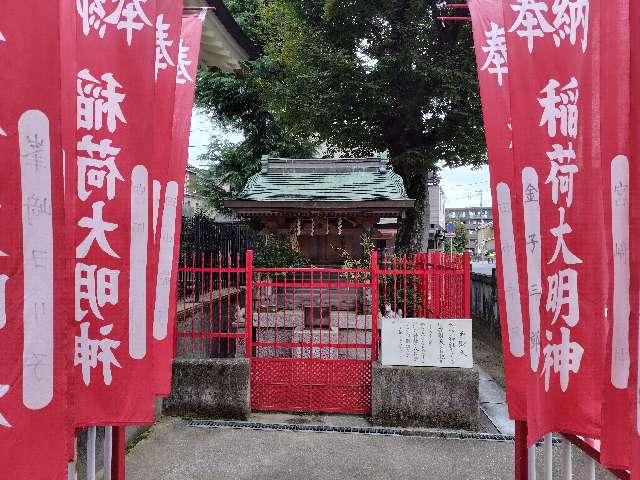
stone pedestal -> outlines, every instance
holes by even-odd
[[[304,313],[300,310],[281,310],[273,312],[253,312],[253,326],[256,328],[287,328],[291,329],[295,328],[304,327]]]
[[[250,412],[250,374],[249,361],[245,359],[208,359],[204,360],[173,360],[172,394],[163,400],[163,410],[166,415],[240,419],[245,420]]]
[[[479,377],[476,369],[382,366],[379,362],[372,365],[372,422],[381,425],[408,427],[426,427],[477,430],[479,425],[479,402],[478,391]]]
[[[293,347],[293,358],[333,359],[338,359],[338,348],[334,347],[322,346],[319,344],[337,344],[339,339],[338,331],[334,329],[302,329],[298,328],[293,331],[293,343],[300,342],[306,344],[314,344],[313,346]]]
[[[350,344],[369,345],[370,347],[372,340],[372,334],[371,330],[339,329],[339,343],[342,345]],[[340,359],[359,360],[371,360],[371,348],[340,348],[338,354]]]
[[[273,342],[290,344],[292,341],[292,330],[284,328],[264,328],[260,327],[257,331],[256,337],[258,342]],[[291,358],[292,354],[292,349],[289,347],[264,346],[260,347],[256,347],[256,356],[260,358],[270,357],[285,358]]]

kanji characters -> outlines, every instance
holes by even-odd
[[[547,152],[547,155],[551,162],[551,168],[545,184],[552,183],[552,199],[554,204],[558,204],[560,193],[566,194],[566,206],[571,207],[573,203],[574,183],[574,176],[579,170],[577,165],[569,163],[577,158],[571,141],[566,149],[562,146],[554,143],[552,152]]]
[[[582,264],[582,260],[573,254],[569,249],[564,238],[565,235],[572,233],[573,230],[569,224],[565,223],[565,208],[560,206],[559,211],[560,219],[558,227],[550,229],[551,234],[557,239],[554,254],[547,264],[551,264],[556,261],[560,253],[562,253],[563,262],[568,265]]]
[[[157,18],[156,23],[156,46],[155,69],[155,79],[157,80],[159,71],[165,69],[169,66],[175,66],[175,65],[168,52],[166,47],[171,47],[175,41],[167,39],[169,38],[168,31],[170,27],[170,24],[164,23],[164,15],[160,14]]]
[[[106,11],[104,6],[107,0],[76,0],[76,6],[77,12],[83,20],[83,33],[85,36],[89,35],[91,27],[92,28],[97,31],[100,38],[104,38],[107,26],[103,19],[106,15]]]
[[[179,44],[178,67],[176,82],[178,84],[186,84],[188,81],[193,83],[193,80],[189,74],[187,67],[192,64],[192,60],[189,60],[188,54],[189,54],[190,47],[184,45],[182,37]]]
[[[553,24],[555,31],[553,35],[554,42],[557,47],[568,36],[571,44],[575,45],[577,38],[578,28],[582,26],[583,33],[581,41],[581,47],[583,52],[585,52],[588,44],[589,18],[589,0],[554,0],[552,7],[552,12],[556,15]]]
[[[107,139],[103,140],[98,144],[94,143],[92,135],[85,135],[77,145],[77,150],[86,152],[88,156],[77,156],[77,163],[78,167],[77,188],[78,197],[83,201],[87,201],[92,192],[86,187],[103,188],[106,180],[106,189],[107,197],[110,201],[115,198],[115,184],[116,180],[125,181],[115,164],[116,156],[120,153],[121,149],[112,146],[112,141]],[[98,154],[100,159],[93,158],[96,153]]]
[[[566,392],[569,385],[569,374],[578,372],[580,368],[582,358],[584,353],[584,349],[579,343],[570,341],[570,329],[561,326],[561,344],[556,344],[548,343],[543,350],[545,359],[542,374],[545,378],[545,391],[549,391],[550,385],[550,375],[552,368],[554,373],[559,373],[561,391]],[[546,338],[550,343],[553,339],[552,332],[546,330]]]
[[[114,351],[120,346],[121,342],[113,340],[107,337],[111,332],[113,328],[113,324],[105,325],[99,329],[100,335],[105,338],[98,340],[89,339],[89,322],[80,323],[80,336],[75,336],[74,366],[81,366],[83,381],[87,387],[91,383],[91,369],[96,368],[99,362],[102,363],[102,367],[103,381],[105,385],[111,385],[112,381],[111,365],[122,368],[115,356]]]
[[[509,32],[515,32],[519,37],[527,38],[528,48],[529,52],[533,52],[534,38],[543,38],[545,33],[550,33],[554,30],[545,17],[543,13],[548,11],[548,7],[544,1],[532,0],[517,0],[517,3],[511,5],[512,10],[518,13],[517,17]]]
[[[127,40],[127,44],[130,46],[132,42],[133,30],[140,31],[145,25],[152,26],[152,24],[146,15],[142,7],[141,3],[146,3],[148,0],[131,0],[125,5],[125,0],[113,0],[119,2],[116,8],[105,20],[106,22],[117,26],[117,30],[126,30]]]
[[[84,129],[100,131],[104,124],[104,119],[106,115],[106,123],[108,131],[113,134],[116,130],[118,121],[125,124],[127,123],[121,108],[122,101],[126,98],[126,94],[116,91],[123,86],[117,82],[112,73],[106,73],[101,76],[101,81],[95,78],[87,69],[82,69],[77,76],[77,123],[78,129]]]
[[[108,303],[115,306],[118,302],[118,285],[119,271],[106,268],[99,268],[95,265],[86,265],[81,263],[77,263],[75,269],[75,321],[82,321],[89,311],[82,309],[82,304],[83,300],[88,301],[93,315],[102,320],[103,317],[99,309]]]
[[[133,38],[133,32],[142,30],[145,26],[152,26],[142,6],[148,0],[129,0],[128,3],[124,0],[111,0],[111,3],[117,3],[115,9],[108,14],[106,8],[107,0],[76,0],[76,8],[78,15],[82,18],[83,30],[83,34],[87,37],[90,33],[92,28],[97,32],[100,38],[104,38],[108,28],[112,26],[119,30],[126,30],[126,40],[128,45],[131,46]]]
[[[507,60],[507,50],[505,38],[505,29],[500,27],[495,23],[491,21],[491,29],[485,33],[487,40],[487,46],[482,47],[483,52],[488,53],[487,58],[481,70],[488,69],[489,73],[497,75],[498,83],[501,87],[503,84],[503,75],[508,73]]]
[[[553,312],[554,316],[551,325],[555,324],[566,304],[568,310],[561,316],[568,326],[573,327],[578,323],[579,319],[578,286],[578,271],[571,269],[564,269],[553,275],[548,277],[548,290],[546,308],[547,312]]]
[[[117,224],[106,222],[103,218],[103,210],[105,201],[93,202],[92,209],[93,214],[91,218],[87,217],[83,217],[78,223],[80,227],[90,229],[90,232],[76,249],[76,258],[82,259],[86,257],[95,240],[104,253],[116,258],[120,258],[118,254],[112,249],[106,237],[106,232],[112,232],[118,228]]]
[[[550,79],[548,83],[541,91],[546,96],[538,99],[539,104],[544,108],[540,123],[541,128],[546,124],[549,137],[555,137],[558,131],[557,120],[560,120],[560,132],[564,137],[568,136],[572,138],[577,138],[578,116],[578,108],[577,104],[579,97],[578,83],[575,77],[572,77],[569,83],[561,88],[559,93],[556,91],[561,84],[555,79]]]

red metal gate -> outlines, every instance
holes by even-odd
[[[191,256],[189,265],[183,264],[180,270],[180,293],[177,327],[177,352],[179,356],[231,357],[245,356],[250,359],[251,383],[251,406],[253,410],[299,411],[370,414],[371,380],[371,363],[378,358],[380,319],[386,316],[445,318],[470,318],[470,267],[468,255],[453,255],[431,252],[411,256],[379,258],[377,252],[372,252],[368,268],[253,268],[253,252],[247,251],[245,265],[240,266],[240,258],[225,260],[219,257]]]

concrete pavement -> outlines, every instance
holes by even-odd
[[[470,439],[429,438],[348,433],[218,428],[193,428],[182,419],[166,418],[153,427],[148,437],[142,440],[127,456],[127,480],[258,480],[267,479],[290,480],[407,479],[513,479],[513,442]],[[574,478],[586,478],[586,462],[582,455],[575,453]],[[614,478],[601,471],[596,478],[603,479]]]

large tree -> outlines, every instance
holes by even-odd
[[[216,210],[224,210],[223,202],[241,192],[249,178],[260,169],[260,157],[265,154],[300,158],[312,155],[318,144],[309,136],[292,134],[282,127],[270,112],[261,95],[260,83],[264,77],[264,58],[248,63],[245,72],[225,73],[214,68],[208,71],[200,71],[198,75],[195,104],[203,111],[209,114],[213,122],[223,129],[238,131],[242,134],[242,140],[238,143],[227,142],[220,138],[213,138],[205,155],[209,165],[200,178],[199,190]],[[246,34],[258,45],[264,44],[268,27],[266,21],[260,14],[262,0],[226,0],[226,4]]]
[[[249,67],[261,104],[279,127],[290,137],[319,139],[337,153],[345,155],[367,155],[388,150],[395,170],[402,176],[409,195],[416,200],[416,208],[402,220],[397,244],[407,250],[422,250],[427,247],[429,202],[428,189],[429,175],[441,166],[478,165],[485,161],[485,148],[470,27],[461,23],[442,23],[435,18],[442,13],[442,0],[246,0],[228,2],[238,19],[250,19],[260,25],[258,38],[264,49],[264,57]]]

